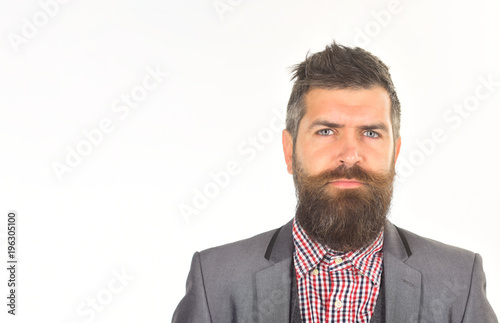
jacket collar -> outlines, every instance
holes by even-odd
[[[297,294],[291,292],[292,281],[295,277],[293,263],[293,256],[294,248],[292,234],[292,220],[275,232],[266,250],[265,257],[269,262],[270,266],[260,271],[256,275],[257,298],[255,310],[258,314],[258,322],[290,322],[290,313],[295,309],[289,304],[297,304]],[[404,263],[411,257],[412,252],[403,231],[387,220],[384,232],[384,244],[383,248],[384,258],[385,309],[386,318],[388,322],[404,322],[417,321],[420,304],[421,286],[421,273]]]
[[[410,246],[403,231],[388,221],[385,228],[384,251],[384,267],[386,318],[387,322],[417,322],[420,305],[421,285],[421,273],[405,263],[411,257],[412,253]]]
[[[256,305],[253,318],[258,322],[290,322],[291,287],[292,279],[295,280],[293,264],[293,255],[294,249],[292,237],[292,220],[275,232],[266,250],[265,257],[269,262],[270,266],[256,273]],[[296,298],[295,293],[292,297]]]

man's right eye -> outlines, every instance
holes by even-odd
[[[331,129],[322,129],[318,131],[317,130],[317,134],[318,134],[322,136],[328,136],[333,134],[333,130]]]

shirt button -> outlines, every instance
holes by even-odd
[[[342,263],[343,262],[342,258],[339,257],[335,259],[335,263],[338,264]]]
[[[316,276],[316,274],[317,276],[319,272],[317,268],[315,268],[312,272],[312,274]]]
[[[342,302],[339,300],[338,299],[335,303],[335,308],[337,308],[338,309],[342,307]]]

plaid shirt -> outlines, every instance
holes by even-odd
[[[379,293],[383,263],[383,230],[372,244],[359,250],[351,252],[338,252],[327,248],[310,239],[298,222],[294,218],[293,227],[293,238],[295,247],[294,260],[301,317],[303,322],[307,323],[312,322],[316,323],[339,322],[351,323],[369,322],[374,310],[377,297]]]

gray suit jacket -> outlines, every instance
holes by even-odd
[[[274,323],[289,322],[300,322],[296,289],[294,284],[292,221],[279,229],[267,232],[248,239],[209,249],[194,254],[187,282],[186,294],[179,304],[173,316],[172,323],[201,323],[208,322],[217,323],[270,322]],[[498,321],[486,297],[485,288],[486,284],[480,255],[424,238],[399,228],[388,222],[385,227],[383,252],[384,310],[386,322],[465,322],[478,323]]]

